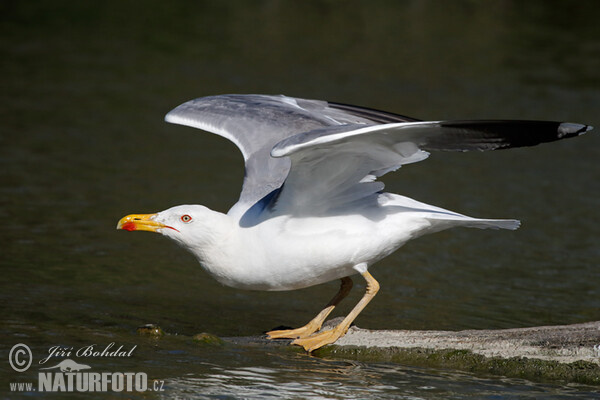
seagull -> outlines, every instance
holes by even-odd
[[[267,333],[269,339],[288,338],[309,352],[336,341],[345,334],[354,320],[378,292],[380,285],[369,271],[373,264],[394,252],[409,240],[453,227],[489,228],[514,230],[520,226],[519,220],[475,218],[417,201],[401,195],[384,192],[384,185],[376,179],[405,165],[422,161],[435,151],[488,151],[535,145],[577,136],[591,130],[592,126],[565,122],[498,120],[470,120],[424,121],[392,113],[352,105],[284,96],[231,94],[198,98],[182,104],[165,115],[168,122],[196,128],[219,135],[233,142],[240,149],[245,161],[245,174],[240,198],[226,214],[198,205],[179,205],[157,213],[127,215],[118,222],[117,229],[157,232],[173,240],[193,254],[207,272],[222,284],[239,289],[274,291],[295,290],[336,280],[341,282],[339,290],[327,305],[308,324],[296,329],[273,330]],[[351,276],[359,273],[366,282],[366,290],[360,301],[338,325],[329,330],[321,330],[322,323],[353,287]]]

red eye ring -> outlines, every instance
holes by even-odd
[[[191,222],[192,221],[192,217],[190,215],[186,214],[182,216],[180,217],[182,218],[180,218],[182,222],[187,223]]]

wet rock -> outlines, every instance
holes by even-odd
[[[481,373],[490,373],[513,377],[542,381],[561,381],[600,385],[600,321],[580,324],[496,330],[432,331],[374,331],[353,327],[333,345],[317,350],[315,356],[351,359],[362,361],[395,362],[410,365],[448,368]]]
[[[580,324],[557,326],[548,326],[524,328],[495,330],[433,331],[409,331],[405,330],[391,331],[384,330],[374,331],[352,327],[345,336],[339,339],[334,345],[343,347],[350,346],[360,346],[370,348],[421,348],[437,350],[442,349],[465,350],[488,357],[500,357],[504,358],[519,357],[524,357],[568,363],[581,360],[595,363],[600,365],[600,321]]]
[[[136,329],[137,334],[141,336],[161,337],[165,334],[161,327],[155,324],[147,324],[142,326],[141,326]]]
[[[223,340],[217,336],[209,333],[203,333],[200,333],[193,336],[193,341],[199,344],[205,345],[216,346],[221,346],[225,344],[224,340]]]
[[[600,321],[580,324],[496,330],[479,330],[449,331],[369,330],[352,326],[346,335],[332,345],[326,346],[313,352],[314,356],[376,362],[393,362],[415,366],[447,368],[486,374],[490,373],[539,381],[560,381],[600,385]],[[264,336],[223,339],[239,345],[275,346],[303,351],[299,346],[289,346],[291,340],[279,339],[270,341]],[[329,329],[339,321],[332,320],[322,328]]]

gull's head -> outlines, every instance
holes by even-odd
[[[117,223],[117,229],[132,231],[147,231],[159,233],[174,240],[186,248],[193,251],[212,242],[219,233],[222,232],[224,215],[200,205],[181,205],[157,213],[149,214],[131,214],[124,217]]]

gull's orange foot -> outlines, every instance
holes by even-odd
[[[267,332],[268,339],[281,339],[279,338],[293,339],[304,338],[309,336],[318,330],[321,327],[310,323],[300,328],[285,330],[275,330]]]
[[[324,346],[336,342],[340,337],[344,336],[345,332],[334,328],[335,329],[323,331],[308,337],[296,339],[291,343],[293,344],[301,346],[308,352],[311,352]]]
[[[267,332],[268,339],[296,339],[303,338],[309,336],[319,329],[319,327],[310,327],[307,325],[301,328],[291,329],[287,329],[279,331],[271,331]]]

